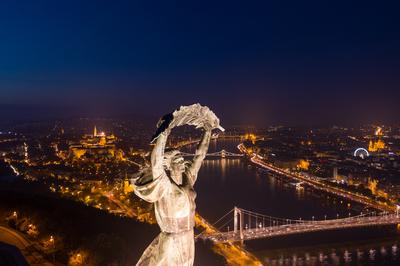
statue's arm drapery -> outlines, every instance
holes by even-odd
[[[165,192],[166,192],[170,184],[168,177],[164,174],[162,174],[151,181],[145,184],[136,186],[134,192],[137,196],[148,202],[152,203],[157,201],[163,197]]]
[[[202,138],[196,150],[195,157],[194,155],[193,161],[188,170],[189,172],[188,176],[190,184],[193,186],[196,181],[199,170],[203,161],[206,156],[208,149],[211,137],[211,130],[207,129],[204,133]]]
[[[163,164],[164,156],[164,151],[168,135],[168,133],[164,131],[157,139],[157,141],[151,155],[151,172],[152,178],[147,178],[143,177],[136,182],[135,194],[141,198],[149,202],[155,202],[161,198],[162,198],[165,192],[168,188],[170,184],[169,179],[165,172]]]

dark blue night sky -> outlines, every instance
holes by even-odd
[[[400,91],[400,4],[391,4],[386,1],[207,1],[52,1],[0,1],[0,111],[24,114],[25,109],[33,116],[40,111],[58,109],[59,114],[72,113],[79,115],[113,115],[129,113],[145,113],[160,115],[182,104],[197,102],[209,105],[230,123],[276,123],[363,122],[400,122]]]

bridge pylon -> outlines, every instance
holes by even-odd
[[[234,210],[234,233],[236,236],[238,224],[238,209],[235,205]]]
[[[239,229],[239,236],[241,241],[245,240],[244,239],[243,230],[243,215],[241,209],[240,209],[235,206],[234,209],[234,234],[236,235]]]
[[[221,158],[225,158],[226,156],[226,151],[223,149],[221,152]]]

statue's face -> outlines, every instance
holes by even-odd
[[[181,185],[182,183],[182,178],[183,174],[185,171],[185,166],[183,157],[177,157],[176,159],[175,157],[171,164],[171,176],[178,185]]]

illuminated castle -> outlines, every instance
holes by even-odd
[[[74,159],[111,159],[116,158],[118,154],[117,150],[115,146],[116,138],[113,134],[107,136],[104,132],[98,133],[95,125],[93,134],[88,134],[84,135],[78,144],[74,144],[70,145],[70,156]]]

